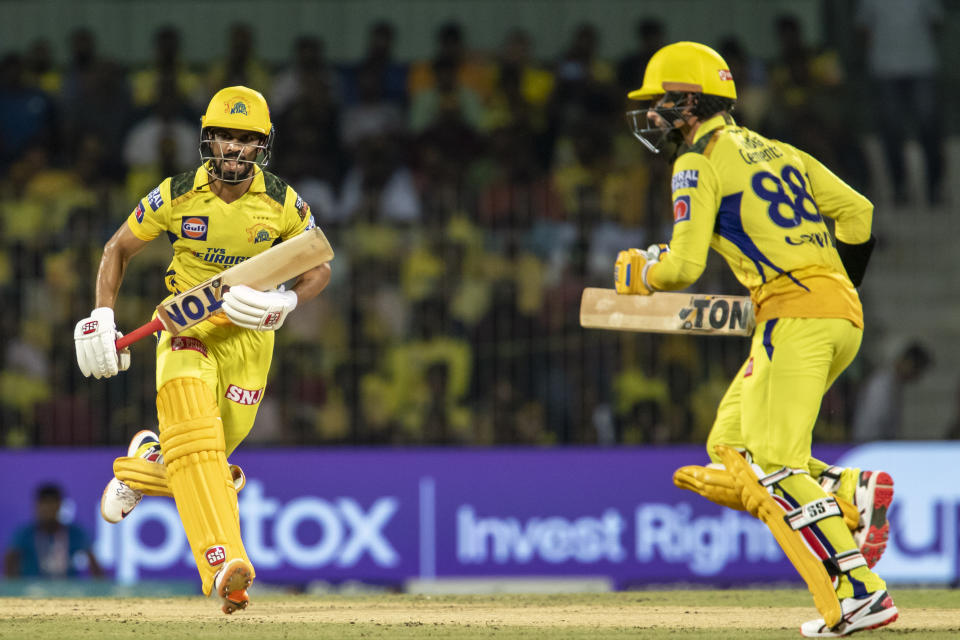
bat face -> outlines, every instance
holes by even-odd
[[[580,311],[581,326],[588,328],[661,333],[683,333],[744,336],[752,334],[755,324],[752,305],[750,297],[702,294],[659,292],[649,296],[635,295],[619,295],[612,289],[586,288],[583,293]]]
[[[681,328],[692,332],[726,330],[730,332],[747,332],[750,312],[750,304],[749,299],[745,300],[738,297],[709,295],[690,295],[689,306],[680,309],[677,315],[681,322]]]
[[[223,289],[221,277],[217,277],[174,297],[158,306],[157,312],[166,330],[175,335],[197,324],[218,311],[222,305],[222,297]]]

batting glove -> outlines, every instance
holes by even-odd
[[[652,265],[660,261],[661,256],[670,250],[667,244],[663,244],[650,245],[646,251],[634,248],[619,252],[614,269],[615,288],[618,294],[631,294],[650,295],[654,289],[647,283],[647,272]]]
[[[293,291],[278,290],[265,292],[256,290],[244,285],[237,285],[230,288],[222,297],[222,309],[230,320],[236,325],[249,329],[261,331],[275,330],[281,327],[287,315],[297,307],[298,295]]]
[[[108,378],[128,369],[130,365],[130,352],[128,348],[118,352],[115,343],[123,334],[116,329],[113,309],[106,307],[100,307],[93,310],[90,316],[78,322],[75,328],[74,336],[77,360],[80,369],[85,377]]]

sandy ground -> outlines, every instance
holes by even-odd
[[[757,629],[778,629],[798,627],[802,622],[817,616],[811,607],[725,607],[653,606],[639,604],[619,604],[614,606],[580,605],[541,606],[511,606],[507,604],[433,602],[429,600],[398,602],[353,601],[340,599],[294,599],[290,601],[271,598],[232,617],[231,621],[255,624],[278,621],[286,623],[376,623],[386,625],[405,624],[554,627],[572,626],[634,628],[681,627],[689,629],[724,628]],[[69,619],[105,622],[115,619],[150,621],[213,622],[221,617],[214,602],[196,598],[155,599],[58,599],[54,600],[4,599],[0,608],[0,621],[51,619]],[[929,630],[960,630],[960,611],[954,610],[912,608],[902,612],[894,627],[898,632]]]

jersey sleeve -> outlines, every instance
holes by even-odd
[[[720,200],[720,183],[715,168],[704,155],[692,152],[681,155],[675,163],[671,184],[672,190],[674,223],[669,252],[662,255],[661,261],[650,268],[647,275],[647,282],[657,290],[672,290],[683,289],[697,280],[705,268]]]
[[[305,200],[297,194],[293,188],[288,186],[285,198],[281,235],[281,238],[285,240],[300,234],[306,230],[316,226],[309,206]]]
[[[813,197],[821,214],[835,220],[835,235],[838,240],[847,244],[859,244],[869,241],[871,234],[873,211],[873,205],[867,198],[848,185],[810,154],[793,148],[803,163]]]
[[[165,231],[169,229],[169,222],[172,208],[170,203],[171,197],[171,178],[166,178],[163,182],[141,199],[136,207],[127,219],[127,225],[135,236],[141,240],[148,241],[152,240]]]

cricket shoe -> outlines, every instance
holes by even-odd
[[[227,562],[214,578],[214,588],[222,602],[221,610],[226,614],[231,614],[238,610],[245,609],[249,603],[249,597],[246,589],[251,585],[253,573],[252,568],[247,561],[240,558],[235,558]]]
[[[889,524],[887,520],[887,513],[893,498],[893,489],[894,483],[890,475],[883,471],[861,471],[857,469],[846,469],[832,465],[820,475],[820,483],[826,492],[839,494],[841,479],[844,471],[856,472],[856,482],[851,499],[859,514],[859,525],[852,533],[854,539],[869,568],[873,568],[879,561],[886,548],[889,532]]]
[[[832,628],[827,627],[823,619],[813,620],[802,624],[800,630],[802,636],[814,638],[829,637],[842,637],[858,631],[878,628],[894,622],[898,617],[898,611],[892,599],[886,590],[881,590],[860,598],[846,598],[841,601],[842,616],[840,622]]]
[[[110,480],[102,495],[100,507],[102,518],[111,523],[117,523],[129,515],[142,499],[143,493],[130,487],[122,481],[115,477]],[[127,457],[140,457],[162,465],[163,459],[159,439],[154,432],[147,430],[141,430],[132,439],[128,447]]]

